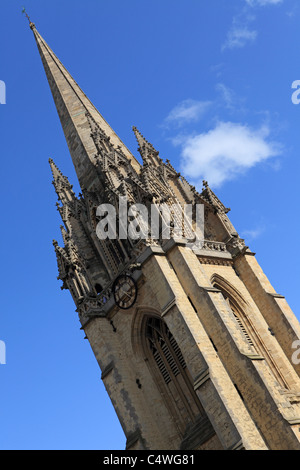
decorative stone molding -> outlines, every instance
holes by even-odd
[[[300,417],[292,419],[287,419],[285,418],[287,422],[291,425],[299,425],[300,423]]]
[[[103,381],[107,375],[113,370],[115,366],[114,361],[112,361],[103,369],[102,373],[101,378]]]
[[[264,360],[266,359],[262,356],[257,354],[241,353],[245,356],[252,360]]]
[[[215,287],[207,286],[209,287],[200,287],[203,289],[208,292],[221,293],[221,290]]]
[[[161,315],[162,317],[166,315],[176,304],[176,299],[175,297],[173,298],[162,308],[162,312]]]
[[[202,249],[205,250],[222,252],[226,252],[228,251],[225,243],[222,242],[205,240],[203,242]]]
[[[204,369],[206,370],[201,371],[199,375],[195,378],[193,386],[195,391],[200,387],[208,380],[210,379],[209,368]]]
[[[267,294],[274,298],[278,298],[285,299],[285,296],[281,295],[277,293],[273,293],[267,292]]]
[[[198,258],[201,264],[219,265],[222,266],[232,266],[233,264],[233,260],[227,259],[202,256],[198,256]]]
[[[227,243],[226,246],[227,246],[227,250],[231,253],[233,257],[235,257],[241,254],[245,253],[248,248],[245,244],[245,241],[238,236],[238,234],[234,234]]]
[[[106,315],[104,308],[110,298],[111,294],[111,289],[104,291],[96,296],[95,297],[85,296],[78,306],[77,311],[81,319],[84,317],[99,316],[101,317]]]
[[[145,445],[144,440],[142,437],[140,429],[139,428],[127,435],[126,446],[125,450],[130,450],[139,440],[140,444],[140,448],[143,450],[146,449]]]
[[[206,442],[216,434],[214,429],[207,415],[202,415],[197,418],[195,422],[190,424],[187,428],[182,442],[179,450],[190,450],[199,449],[200,446]]]
[[[242,440],[239,441],[235,444],[234,444],[227,449],[228,450],[244,450],[245,448],[243,444]]]

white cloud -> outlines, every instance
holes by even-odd
[[[235,104],[239,101],[236,96],[233,90],[224,84],[219,82],[216,86],[216,90],[219,92],[226,107],[227,108],[231,110],[235,109]]]
[[[245,230],[242,231],[241,234],[242,237],[249,241],[254,240],[260,237],[265,230],[265,227],[260,226],[258,227],[253,229]]]
[[[245,107],[246,99],[239,96],[235,93],[235,91],[223,83],[219,82],[216,86],[216,90],[218,93],[217,101],[214,108],[220,107],[225,108],[232,116],[233,114],[238,115],[244,114],[247,112],[247,108]]]
[[[244,47],[247,43],[251,42],[253,43],[256,39],[257,35],[257,31],[253,30],[250,30],[247,26],[243,26],[234,24],[232,28],[229,31],[227,35],[227,39],[225,43],[222,47],[222,50],[229,49],[240,48]]]
[[[193,184],[197,185],[199,180],[207,180],[211,186],[219,186],[226,181],[234,178],[253,167],[259,163],[276,156],[280,155],[282,150],[279,144],[269,140],[270,131],[267,126],[263,126],[259,129],[253,129],[246,125],[230,122],[219,122],[213,129],[205,133],[187,137],[180,142],[182,149],[181,155],[182,159],[181,166],[182,173],[193,180]]]
[[[245,6],[238,15],[234,16],[231,29],[227,32],[227,38],[225,42],[222,46],[222,51],[226,49],[242,48],[249,43],[253,43],[256,39],[258,34],[255,29],[250,29],[249,26],[250,22],[255,20],[255,16],[251,13],[250,14],[250,9],[256,7],[261,7],[271,5],[277,5],[281,4],[285,0],[245,0],[246,5]]]
[[[176,106],[171,110],[169,114],[166,118],[164,122],[167,125],[172,123],[177,126],[180,126],[186,123],[194,121],[194,122],[201,118],[206,112],[212,103],[209,101],[199,101],[188,99],[183,101]]]
[[[283,2],[283,0],[246,0],[246,3],[251,6],[260,6],[273,5],[278,4]]]

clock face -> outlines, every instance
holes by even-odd
[[[128,309],[135,303],[137,296],[137,287],[136,283],[133,278],[127,275],[120,275],[115,281],[113,287],[113,291],[114,299],[119,308],[124,309]]]

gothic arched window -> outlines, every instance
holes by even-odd
[[[227,284],[225,280],[218,276],[213,276],[212,281],[213,285],[220,290],[223,296],[230,308],[234,316],[236,321],[246,340],[255,353],[264,358],[267,364],[268,364],[273,375],[280,385],[284,388],[288,388],[287,384],[271,353],[264,343],[258,332],[247,315],[247,310],[249,307],[238,292],[233,288]]]
[[[164,389],[164,396],[167,396],[168,406],[172,408],[172,414],[179,427],[180,431],[183,435],[188,424],[194,422],[198,416],[203,414],[203,408],[193,388],[192,380],[179,346],[164,321],[157,317],[147,317],[145,325],[147,355],[152,365],[152,371],[156,377],[160,390]]]

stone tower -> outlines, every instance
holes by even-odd
[[[63,246],[54,243],[62,289],[69,289],[74,301],[80,322],[100,367],[103,381],[127,438],[126,449],[176,450],[181,449],[253,450],[260,449],[300,450],[300,366],[292,362],[292,343],[300,338],[300,326],[283,296],[276,293],[257,262],[255,256],[240,237],[227,216],[228,210],[205,182],[200,194],[172,166],[168,160],[163,161],[153,146],[134,128],[142,165],[132,154],[93,105],[39,34],[34,24],[30,22],[81,188],[81,194],[76,196],[68,180],[50,159],[54,186],[59,200],[57,207],[63,221],[62,234]],[[127,231],[128,213],[121,212],[134,204],[140,204],[147,208],[175,207],[165,224],[165,213],[159,212],[159,237],[152,237],[142,219],[131,217],[130,221],[136,220],[136,231],[143,231],[147,236],[136,238]],[[100,219],[98,207],[109,203],[115,210],[118,229],[116,238],[98,236],[97,229]],[[192,243],[195,226],[195,208],[204,207],[204,239],[200,244]],[[194,209],[190,223],[183,234],[179,229],[183,207],[188,204]],[[170,237],[163,237],[163,228],[170,228]]]

